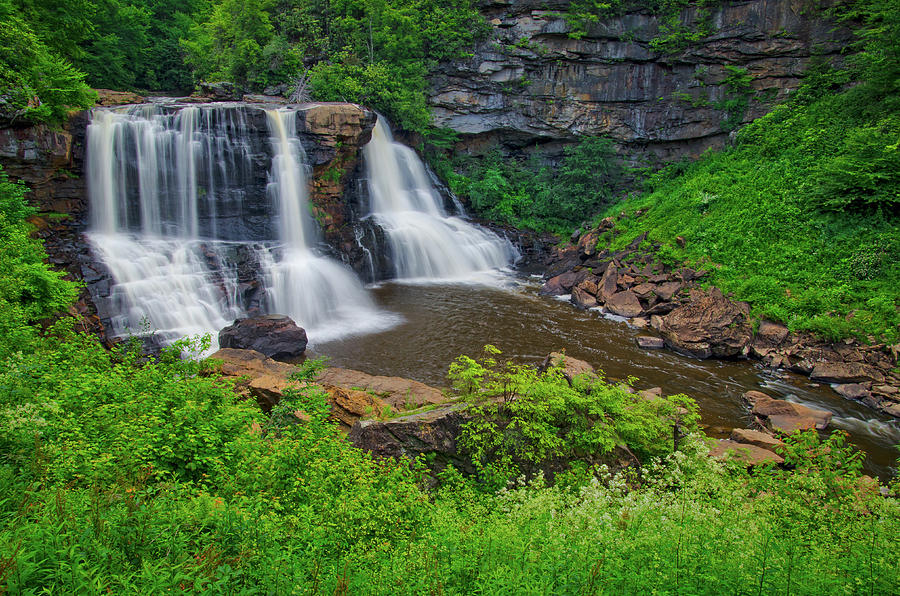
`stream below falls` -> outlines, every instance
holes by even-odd
[[[421,284],[390,282],[373,287],[372,294],[379,308],[402,316],[403,322],[385,331],[311,345],[310,356],[328,356],[330,365],[361,370],[368,373],[410,378],[439,387],[447,387],[447,367],[460,354],[479,357],[485,344],[495,344],[505,356],[521,363],[540,363],[549,352],[565,349],[568,355],[587,361],[613,379],[623,379],[631,375],[639,378],[636,388],[661,387],[664,394],[686,393],[698,402],[704,426],[711,437],[727,437],[733,427],[750,427],[751,419],[739,396],[747,390],[760,390],[772,396],[826,409],[835,414],[829,430],[837,427],[849,432],[854,443],[867,452],[866,471],[885,479],[894,474],[900,440],[900,426],[889,418],[834,393],[829,386],[813,383],[807,377],[784,371],[771,370],[751,361],[695,360],[667,350],[644,350],[636,347],[635,336],[646,333],[592,311],[578,311],[566,302],[538,295],[539,283],[529,278],[505,276],[493,284]]]

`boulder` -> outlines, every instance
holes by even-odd
[[[446,401],[444,395],[440,390],[417,381],[396,377],[373,375],[356,370],[337,368],[328,368],[319,373],[315,381],[327,388],[332,387],[360,390],[373,393],[387,404],[400,411],[413,409],[426,405],[434,405]]]
[[[654,291],[659,298],[664,301],[670,301],[676,293],[682,289],[683,285],[681,282],[675,281],[667,281],[656,286]]]
[[[838,384],[833,387],[838,394],[847,399],[854,400],[861,400],[870,396],[871,392],[863,385],[856,383],[849,383],[847,384]]]
[[[394,413],[397,411],[379,397],[366,391],[332,386],[326,387],[331,407],[331,416],[347,431],[360,420],[368,418],[377,418]]]
[[[639,336],[636,338],[636,342],[639,347],[643,349],[662,349],[664,346],[664,341],[661,337],[645,336]]]
[[[561,366],[563,375],[571,384],[576,377],[585,376],[590,379],[596,379],[597,377],[594,367],[585,361],[569,356],[561,352],[551,352],[544,360],[539,368],[542,373],[552,367]]]
[[[439,468],[451,463],[463,472],[473,472],[471,463],[467,458],[460,455],[457,442],[463,424],[468,420],[463,405],[455,404],[424,412],[406,415],[382,421],[370,420],[360,420],[351,428],[348,438],[356,446],[380,457],[415,458],[421,455],[427,455]]]
[[[603,302],[609,300],[618,290],[617,282],[618,280],[618,270],[614,263],[609,263],[598,284],[597,299]]]
[[[258,351],[268,357],[279,360],[293,359],[303,355],[307,345],[307,337],[304,329],[296,325],[293,320],[284,315],[266,315],[258,317],[239,319],[219,332],[219,345],[223,348],[245,349]]]
[[[810,374],[811,380],[827,383],[837,383],[839,384],[858,383],[867,381],[884,382],[884,375],[874,368],[866,364],[855,362],[821,362],[815,364]]]
[[[655,292],[656,286],[655,284],[645,282],[637,285],[632,288],[633,293],[640,298],[646,298]]]
[[[605,305],[606,309],[614,314],[628,318],[635,317],[639,315],[643,312],[643,308],[634,292],[630,290],[627,290],[617,293],[608,298]]]
[[[740,443],[727,439],[719,439],[710,451],[709,456],[719,460],[737,461],[751,467],[765,463],[772,462],[776,464],[780,464],[784,461],[782,457],[771,451],[752,444]]]
[[[787,327],[781,324],[766,320],[762,320],[757,331],[755,340],[761,341],[763,345],[772,346],[778,346],[788,337],[789,331]]]
[[[738,443],[754,445],[758,447],[772,451],[777,447],[784,444],[784,442],[768,433],[757,430],[749,429],[733,429],[729,438],[730,440]]]
[[[832,416],[830,412],[783,400],[779,400],[764,395],[755,399],[753,405],[752,412],[756,417],[761,418],[769,429],[777,429],[789,434],[798,430],[806,430],[814,428],[821,430],[825,429],[831,421]]]
[[[553,277],[543,284],[539,292],[541,295],[558,296],[570,293],[578,277],[577,273],[571,271]]]
[[[706,293],[696,291],[688,303],[680,306],[664,317],[660,331],[664,338],[667,346],[677,351],[699,358],[733,358],[743,355],[751,340],[751,330],[748,319],[749,307],[746,303],[736,303],[724,297],[716,288]]]
[[[589,309],[597,306],[597,300],[594,295],[590,294],[580,286],[573,288],[570,302],[579,309]]]

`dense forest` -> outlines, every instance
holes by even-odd
[[[431,593],[715,594],[722,593],[900,593],[900,480],[883,485],[862,473],[862,454],[838,431],[828,437],[809,431],[785,438],[783,465],[746,466],[712,460],[693,401],[683,394],[648,402],[630,390],[636,379],[566,378],[558,367],[543,372],[513,364],[492,348],[448,362],[450,397],[475,405],[461,435],[466,469],[420,460],[377,459],[346,442],[320,390],[300,384],[269,415],[235,393],[234,382],[218,375],[215,362],[194,359],[203,339],[186,339],[148,358],[134,341],[108,350],[67,314],[80,288],[49,268],[41,242],[33,237],[26,187],[0,173],[0,593]],[[569,147],[558,164],[506,157],[496,150],[477,157],[452,154],[453,133],[433,128],[425,95],[429,71],[440,61],[461,56],[487,26],[471,0],[150,1],[96,0],[0,0],[0,123],[60,123],[69,111],[94,105],[94,87],[188,94],[199,81],[231,80],[248,90],[363,103],[391,117],[395,125],[420,134],[435,170],[484,218],[525,228],[564,232],[622,211],[620,244],[643,232],[664,244],[664,258],[712,268],[711,282],[751,302],[756,313],[832,338],[898,341],[900,268],[900,4],[890,0],[842,1],[822,15],[853,26],[856,41],[842,66],[818,65],[795,97],[736,133],[733,147],[653,172],[626,168],[609,138],[583,138]],[[622,8],[620,2],[577,1],[567,14],[574,32]],[[657,0],[647,5],[665,16],[710,1]],[[692,34],[673,23],[659,45],[690,43]],[[624,448],[643,464],[619,470],[612,462]],[[297,380],[309,380],[320,362],[297,366]]]

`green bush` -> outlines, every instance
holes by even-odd
[[[21,18],[11,0],[0,0],[0,100],[0,119],[7,121],[20,120],[42,122],[55,122],[61,120],[70,109],[84,108],[93,105],[96,95],[84,82],[85,75],[74,68],[62,57],[54,52],[37,37],[27,22]]]

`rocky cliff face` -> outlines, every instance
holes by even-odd
[[[474,151],[485,144],[498,143],[509,150],[542,145],[551,155],[579,135],[609,135],[632,151],[666,159],[698,155],[708,148],[723,146],[734,126],[760,116],[799,87],[803,74],[813,59],[836,59],[850,34],[820,17],[802,0],[772,0],[724,1],[705,16],[692,8],[681,12],[681,22],[692,30],[705,26],[710,34],[676,53],[654,50],[652,42],[662,37],[659,17],[640,7],[590,25],[580,39],[571,38],[572,28],[562,16],[570,4],[564,0],[484,0],[481,11],[492,27],[488,38],[478,43],[471,58],[443,65],[433,78],[430,99],[437,125],[450,127],[464,136],[459,148]],[[738,90],[728,80],[735,73],[727,67],[744,69],[751,78],[748,89]]]

